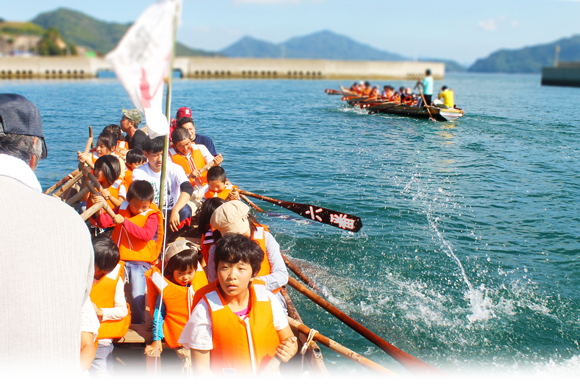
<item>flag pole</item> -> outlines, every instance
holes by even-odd
[[[180,13],[180,3],[178,3],[174,17],[173,30],[173,46],[171,55],[169,73],[167,77],[166,110],[166,116],[169,124],[171,121],[171,115],[170,111],[173,76],[173,71],[175,56],[176,39],[178,23],[178,16]],[[165,215],[165,220],[167,220],[167,215],[166,210],[164,213],[165,188],[166,166],[168,156],[169,134],[164,137],[164,145],[162,161],[159,202],[161,212]],[[168,232],[165,229],[165,234]]]
[[[169,73],[167,77],[166,108],[166,117],[169,125],[171,122],[171,115],[170,111],[171,107],[171,98],[173,78],[173,72],[175,56],[176,38],[179,19],[181,2],[178,1],[174,18],[172,48],[169,69]],[[164,136],[164,145],[162,159],[162,164],[160,182],[160,192],[159,199],[160,210],[164,217],[164,224],[167,225],[167,210],[164,205],[165,195],[165,186],[166,168],[168,155],[169,137],[169,130],[168,134]],[[165,261],[165,255],[167,236],[167,229],[165,229],[163,235],[163,242],[161,254],[162,259],[161,270],[161,276],[164,277]],[[157,376],[158,361],[157,350],[156,348],[155,356],[154,371],[154,375]],[[159,297],[163,299],[163,287]],[[159,314],[157,317],[157,327],[159,323]]]

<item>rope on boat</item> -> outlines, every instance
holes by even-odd
[[[314,339],[314,336],[319,332],[316,330],[311,328],[308,335],[307,339],[303,345],[301,351],[302,358],[301,367],[301,373],[305,372],[304,371],[304,358],[307,351],[311,343]]]

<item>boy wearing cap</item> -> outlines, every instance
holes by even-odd
[[[125,137],[126,142],[129,144],[129,149],[135,149],[137,148],[143,150],[144,145],[148,138],[147,134],[138,128],[142,121],[142,117],[141,112],[137,109],[133,109],[129,110],[123,109],[123,116],[120,122],[121,130],[127,134]]]

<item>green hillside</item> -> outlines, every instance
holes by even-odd
[[[515,50],[500,50],[493,53],[486,58],[478,60],[467,70],[473,72],[492,72],[515,73],[541,73],[542,67],[553,66],[554,62],[556,45],[561,47],[559,62],[565,62],[580,61],[580,35],[576,35],[569,38],[564,38],[552,43],[527,47]]]
[[[102,54],[105,54],[110,51],[115,47],[132,23],[125,24],[110,22],[100,21],[80,12],[64,8],[61,8],[54,11],[42,13],[35,17],[32,22],[46,29],[50,27],[56,27],[60,32],[64,39],[76,45],[83,46]],[[214,56],[214,53],[193,49],[177,42],[176,49],[176,55],[181,56]]]
[[[32,35],[41,36],[45,33],[45,29],[38,25],[31,22],[6,22],[0,19],[0,33],[4,33],[10,35]]]

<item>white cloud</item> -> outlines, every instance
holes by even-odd
[[[519,25],[518,21],[513,20],[512,22],[511,20],[511,23],[512,27],[516,28],[520,26]]]
[[[479,27],[482,28],[487,31],[493,31],[497,30],[498,26],[496,20],[497,19],[488,19],[486,20],[480,21],[478,24]]]

